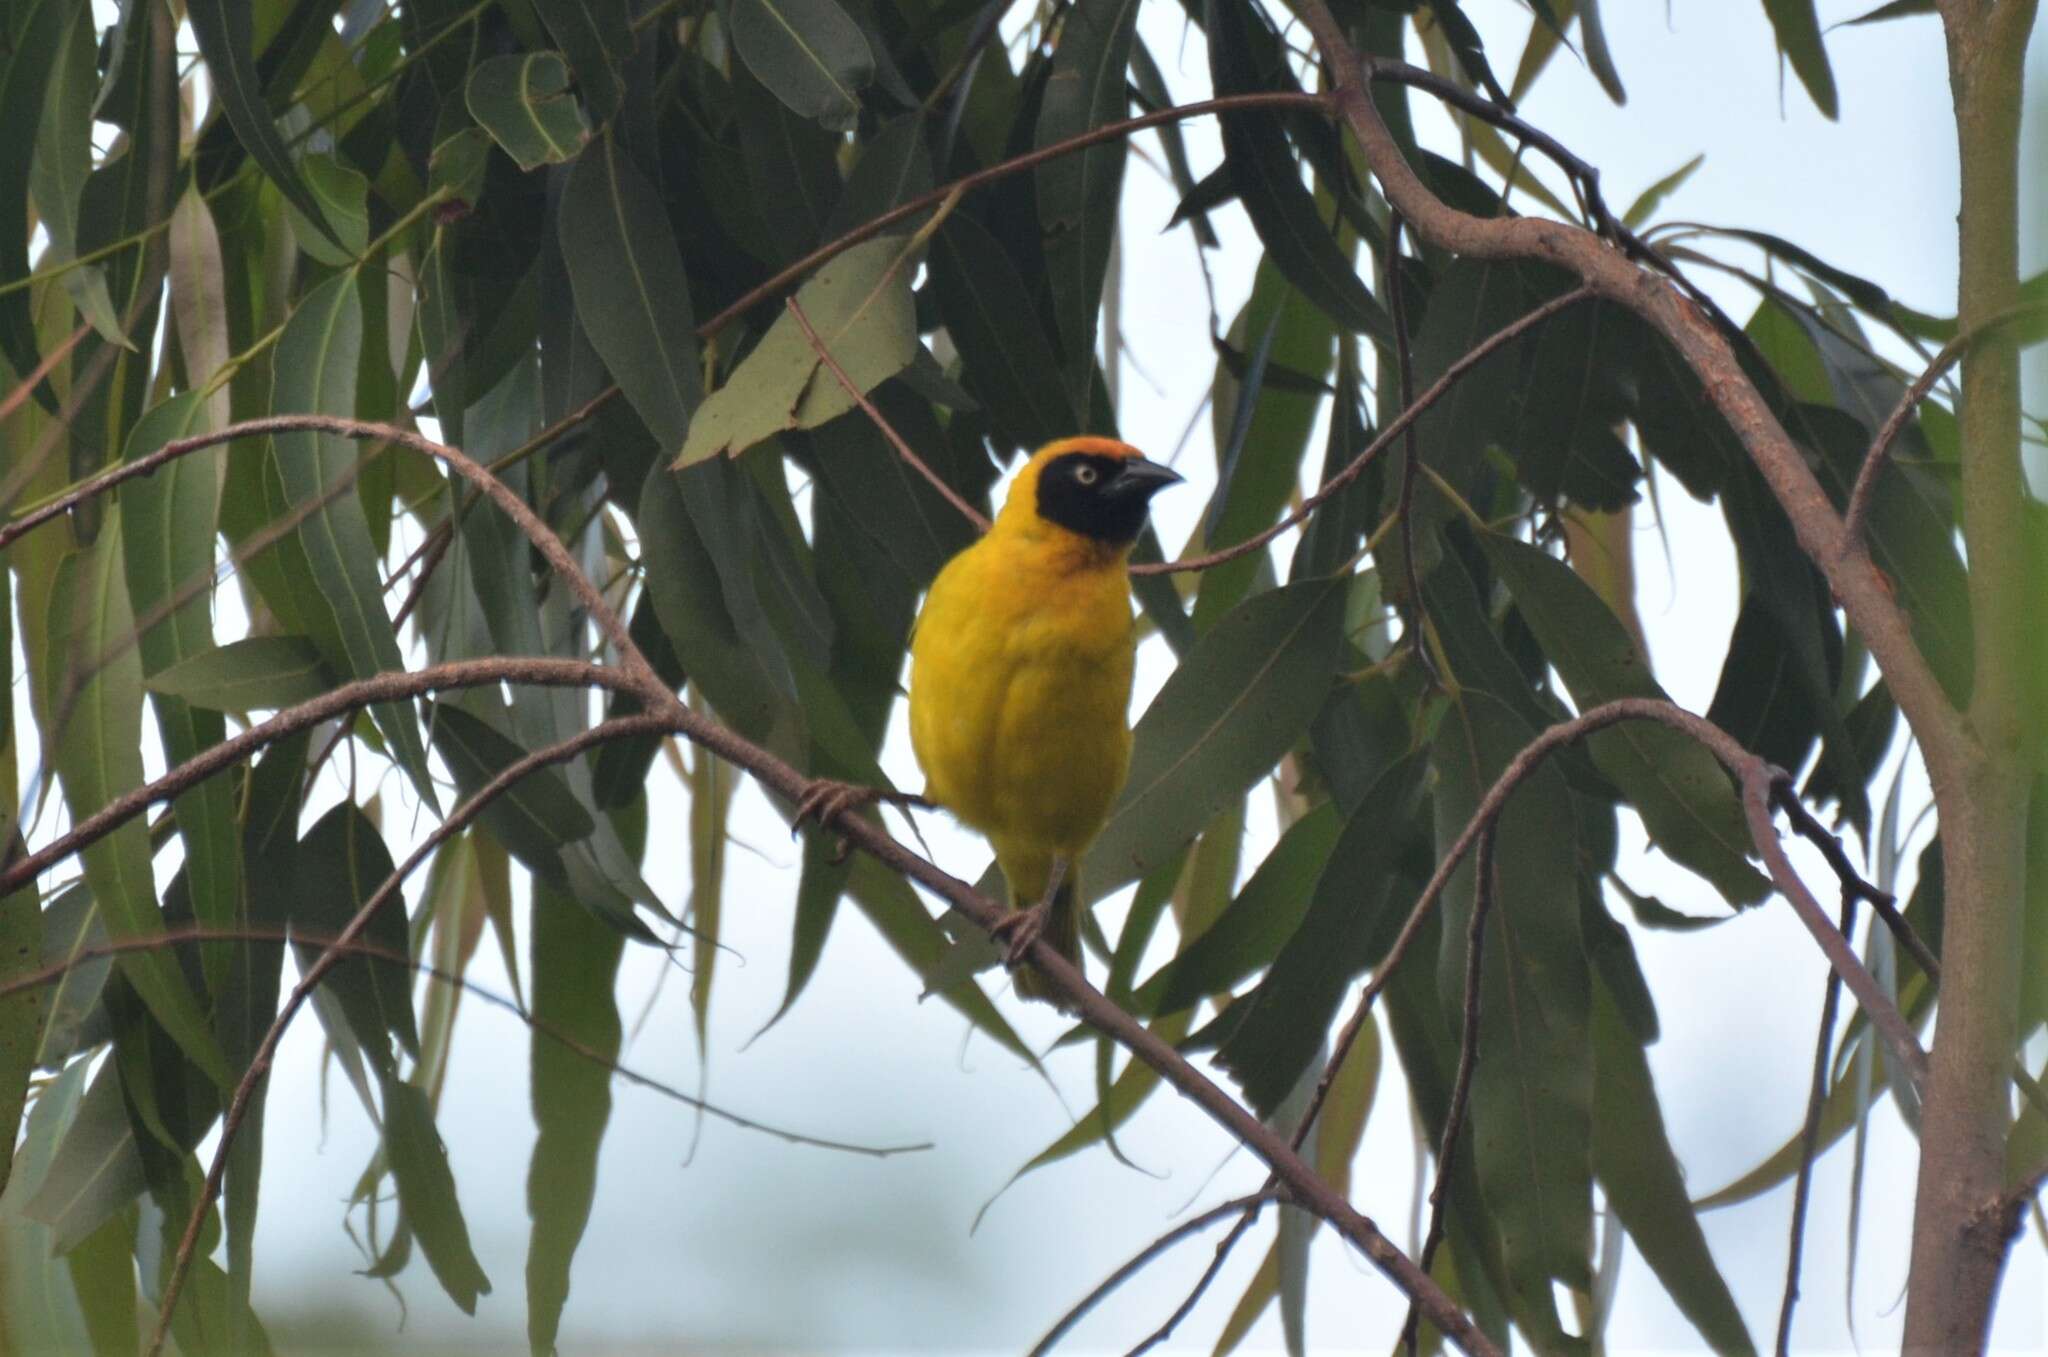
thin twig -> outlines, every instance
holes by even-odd
[[[1298,91],[1267,91],[1232,95],[1169,108],[1102,125],[969,174],[910,199],[809,252],[752,289],[697,328],[699,338],[709,338],[765,300],[774,297],[830,259],[898,223],[942,204],[952,194],[970,191],[1088,147],[1120,139],[1147,128],[1209,114],[1257,108],[1331,109],[1328,95]]]
[[[1169,562],[1132,565],[1132,575],[1166,574],[1207,570],[1260,549],[1286,531],[1306,521],[1320,507],[1361,475],[1396,439],[1411,434],[1414,423],[1482,361],[1502,347],[1571,306],[1595,296],[1590,289],[1582,287],[1553,298],[1495,332],[1447,367],[1441,376],[1384,426],[1372,442],[1287,516],[1246,540],[1207,554]]]
[[[1972,330],[1956,333],[1933,357],[1920,375],[1902,392],[1898,402],[1875,436],[1862,462],[1843,517],[1843,550],[1850,553],[1862,546],[1876,485],[1888,460],[1891,447],[1936,384],[1978,341],[1997,329],[2042,309],[2037,305],[2011,308]]]
[[[1803,1240],[1822,1113],[1826,1101],[1828,1068],[1841,988],[1841,976],[1831,968],[1827,976],[1807,1107],[1802,1129],[1800,1167],[1796,1180],[1788,1252],[1787,1271],[1776,1336],[1775,1357],[1789,1357],[1789,1337],[1794,1309],[1798,1300]],[[1845,887],[1841,906],[1840,931],[1846,937],[1853,935],[1857,894]]]
[[[1242,1208],[1242,1213],[1230,1232],[1219,1242],[1209,1263],[1183,1300],[1161,1325],[1127,1352],[1126,1357],[1139,1357],[1167,1340],[1182,1321],[1188,1316],[1218,1275],[1235,1244],[1247,1233],[1259,1214],[1272,1188],[1273,1179],[1269,1178],[1266,1188]]]
[[[1443,1237],[1445,1222],[1445,1194],[1468,1105],[1471,1083],[1477,1064],[1483,966],[1484,929],[1495,892],[1494,855],[1498,821],[1489,824],[1476,843],[1474,905],[1468,925],[1463,1014],[1459,1059],[1438,1152],[1435,1178],[1428,1199],[1432,1214],[1417,1263],[1426,1272],[1430,1270]],[[1411,1305],[1402,1329],[1402,1346],[1414,1357],[1419,1342],[1420,1312]]]
[[[1845,892],[1870,904],[1895,938],[1934,983],[1939,984],[1941,969],[1931,950],[1898,908],[1896,898],[1864,879],[1856,869],[1839,837],[1828,830],[1798,797],[1788,776],[1773,785],[1774,804],[1785,812],[1794,830],[1820,850]]]
[[[944,499],[980,531],[986,532],[991,525],[990,520],[962,497],[916,453],[865,393],[848,375],[814,327],[795,296],[786,299],[786,307],[819,359],[904,461],[924,477]]]
[[[514,1001],[456,972],[374,943],[306,933],[295,929],[189,927],[174,928],[146,938],[115,939],[75,950],[62,961],[0,983],[0,999],[56,983],[78,967],[95,960],[174,947],[219,942],[262,943],[338,950],[345,959],[375,960],[403,966],[434,981],[460,989],[487,1004],[514,1015],[536,1033],[627,1082],[744,1130],[759,1132],[792,1144],[882,1158],[932,1149],[932,1142],[882,1146],[855,1144],[790,1130],[734,1113],[638,1071],[590,1046]]]
[[[1030,1351],[1030,1357],[1044,1357],[1101,1301],[1153,1261],[1187,1238],[1204,1230],[1230,1214],[1253,1209],[1280,1198],[1281,1194],[1270,1188],[1223,1203],[1183,1222],[1153,1242],[1107,1277],[1058,1320]]]

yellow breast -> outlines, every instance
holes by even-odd
[[[1121,555],[1084,549],[1063,538],[1007,532],[1000,527],[949,563],[930,589],[913,638],[909,713],[914,749],[928,780],[927,794],[990,837],[1007,869],[1016,859],[1079,855],[1100,829],[1127,773],[1131,740],[1128,722],[1133,656],[1133,625],[1127,572]]]

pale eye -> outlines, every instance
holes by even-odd
[[[1084,486],[1095,484],[1099,477],[1099,473],[1096,468],[1085,464],[1076,469],[1075,478],[1078,483]]]

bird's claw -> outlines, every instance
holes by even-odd
[[[992,937],[1004,946],[1004,961],[1006,966],[1014,967],[1022,963],[1045,927],[1049,913],[1049,904],[1042,902],[1029,908],[1015,910],[993,926],[990,931]]]
[[[815,778],[807,784],[793,811],[790,835],[795,838],[807,822],[823,826],[829,825],[843,813],[858,811],[869,805],[885,801],[904,806],[931,806],[931,802],[922,796],[826,778]],[[850,851],[850,842],[841,834],[833,862],[843,861]]]

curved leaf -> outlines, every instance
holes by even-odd
[[[544,164],[566,162],[578,154],[591,135],[575,99],[569,91],[569,67],[560,55],[553,52],[533,52],[492,57],[473,68],[466,86],[466,102],[471,113],[522,170],[530,171]]]

